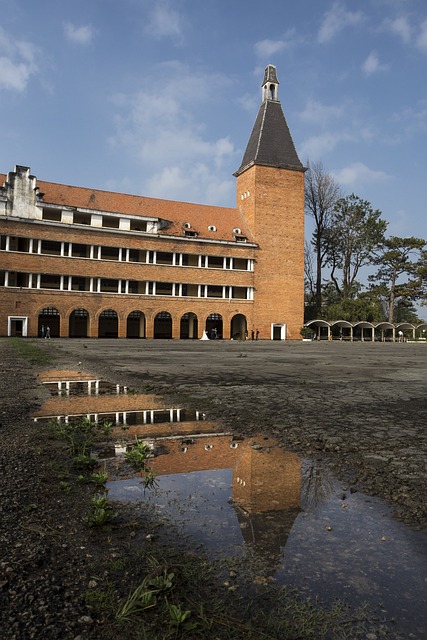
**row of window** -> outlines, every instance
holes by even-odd
[[[236,286],[162,282],[152,281],[142,281],[119,279],[110,279],[95,277],[88,277],[6,271],[0,271],[0,286],[9,287],[16,287],[32,289],[46,289],[64,291],[75,291],[95,293],[134,294],[142,295],[207,298],[238,299],[253,300],[253,288]]]
[[[146,219],[140,218],[129,218],[118,215],[113,215],[98,213],[94,213],[87,211],[75,211],[67,209],[63,210],[57,207],[44,207],[41,214],[42,219],[51,222],[56,222],[66,224],[74,224],[106,229],[116,229],[122,231],[128,231],[150,233],[156,233],[161,229],[171,225],[168,221],[160,219],[150,218]],[[191,223],[187,222],[183,226],[183,235],[187,237],[197,237],[200,233],[192,227]],[[236,242],[246,242],[247,238],[241,234],[241,229],[233,229],[233,237]],[[215,225],[210,225],[206,228],[210,231],[217,231]]]
[[[168,252],[142,249],[135,249],[105,246],[37,239],[4,235],[0,235],[0,250],[54,256],[103,260],[172,266],[222,269],[231,270],[254,271],[254,259],[193,254]]]
[[[42,211],[42,219],[51,222],[59,222],[67,224],[75,224],[95,227],[99,228],[118,229],[126,231],[136,231],[148,233],[156,233],[159,227],[159,221],[152,219],[133,219],[103,214],[98,214],[82,211],[73,211],[65,209],[50,207],[45,207]]]

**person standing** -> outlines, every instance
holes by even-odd
[[[48,326],[46,326],[45,334],[45,338],[50,339],[51,337],[50,327]]]

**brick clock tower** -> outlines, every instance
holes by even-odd
[[[262,102],[240,167],[236,173],[237,208],[245,219],[259,248],[256,254],[256,266],[254,276],[254,314],[249,331],[258,329],[260,339],[300,339],[300,329],[303,325],[304,307],[304,174],[305,170],[298,157],[278,96],[278,84],[275,66],[270,65],[266,68],[262,88]]]

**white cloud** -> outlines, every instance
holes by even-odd
[[[302,157],[307,157],[314,161],[322,158],[323,155],[329,153],[335,149],[340,143],[352,141],[355,138],[347,132],[332,131],[330,132],[326,132],[319,135],[310,137],[301,144],[299,154]]]
[[[421,25],[420,32],[417,38],[416,43],[418,48],[422,51],[426,53],[427,53],[427,20],[424,20]]]
[[[410,42],[412,34],[412,29],[406,16],[401,16],[391,20],[392,19],[387,19],[384,24],[386,28],[393,33],[399,36],[404,43],[407,44]]]
[[[93,39],[94,35],[94,31],[92,27],[88,25],[85,25],[78,27],[73,24],[69,22],[64,23],[64,32],[66,37],[70,42],[81,45],[85,45],[89,44]]]
[[[331,120],[335,122],[339,118],[344,114],[344,109],[342,106],[330,105],[325,105],[315,100],[309,99],[304,109],[300,114],[301,119],[307,122],[324,125]]]
[[[340,2],[334,2],[330,10],[325,13],[318,35],[318,41],[323,44],[330,41],[334,36],[345,28],[351,26],[355,26],[361,24],[364,20],[364,15],[361,11],[353,12],[346,11],[343,7]]]
[[[0,26],[0,54],[5,54],[0,56],[0,88],[22,92],[27,87],[30,77],[38,71],[36,60],[37,50],[35,46],[28,42],[8,35],[4,29]]]
[[[296,29],[290,28],[285,33],[282,38],[273,40],[274,39],[266,39],[256,42],[254,47],[256,55],[263,60],[268,59],[277,53],[279,53],[285,49],[290,47],[297,43]]]
[[[371,169],[361,162],[355,162],[348,166],[343,168],[337,172],[333,172],[334,178],[341,184],[348,187],[360,186],[361,185],[383,182],[391,178],[388,174],[382,171],[376,171]]]
[[[169,2],[165,0],[160,0],[155,5],[151,13],[148,25],[145,32],[157,38],[170,37],[174,37],[181,41],[183,37],[183,30],[182,19],[179,13],[170,7]]]
[[[222,178],[222,169],[231,158],[237,162],[237,153],[230,139],[226,136],[211,140],[205,132],[204,121],[199,115],[212,101],[213,97],[230,84],[227,78],[205,72],[201,73],[175,62],[161,65],[154,70],[154,77],[144,79],[144,88],[132,95],[121,94],[113,97],[113,103],[117,110],[115,135],[110,140],[111,144],[124,148],[133,159],[137,159],[141,166],[141,173],[147,176],[143,193],[176,199],[187,193],[186,200],[190,191],[199,202],[220,203],[224,193],[228,192],[232,183]],[[152,89],[159,74],[162,78],[162,94],[153,93]]]
[[[280,52],[285,48],[286,44],[283,40],[274,40],[266,39],[261,41],[260,41],[255,44],[255,51],[258,57],[264,58],[268,58],[273,55]]]
[[[362,69],[364,73],[368,76],[378,72],[387,70],[388,66],[384,64],[380,63],[380,61],[376,52],[372,51],[365,60],[362,65]]]
[[[197,163],[192,166],[172,165],[165,167],[150,177],[145,186],[145,195],[169,199],[196,202],[206,202],[212,205],[220,205],[224,202],[232,200],[235,194],[235,182],[231,180],[225,180],[213,174],[208,164],[204,163]]]

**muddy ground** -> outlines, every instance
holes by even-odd
[[[41,426],[35,430],[30,415],[48,395],[38,384],[36,375],[39,369],[83,369],[107,380],[164,395],[172,405],[195,407],[236,433],[248,435],[262,431],[277,438],[289,449],[324,460],[350,487],[383,497],[394,509],[396,517],[427,532],[426,449],[427,400],[426,396],[427,348],[426,344],[240,342],[101,340],[33,340],[50,359],[49,363],[32,367],[18,355],[8,338],[0,340],[0,496],[0,637],[9,640],[48,640],[117,639],[101,615],[87,609],[87,594],[111,582],[114,602],[126,595],[130,583],[140,580],[145,568],[131,558],[132,549],[140,547],[142,538],[131,538],[138,529],[125,518],[117,521],[112,529],[87,529],[82,520],[94,489],[84,485],[75,490],[61,445]],[[130,557],[127,568],[117,568],[117,559]],[[63,489],[70,483],[71,493]]]
[[[82,367],[108,379],[141,389],[149,383],[158,392],[169,397],[172,403],[179,403],[205,411],[209,419],[218,420],[235,431],[248,435],[262,431],[277,438],[290,448],[307,456],[326,458],[339,476],[368,493],[380,496],[393,505],[396,517],[427,530],[427,344],[403,343],[288,342],[252,341],[241,342],[205,341],[59,340],[54,342],[60,353],[61,367]]]

